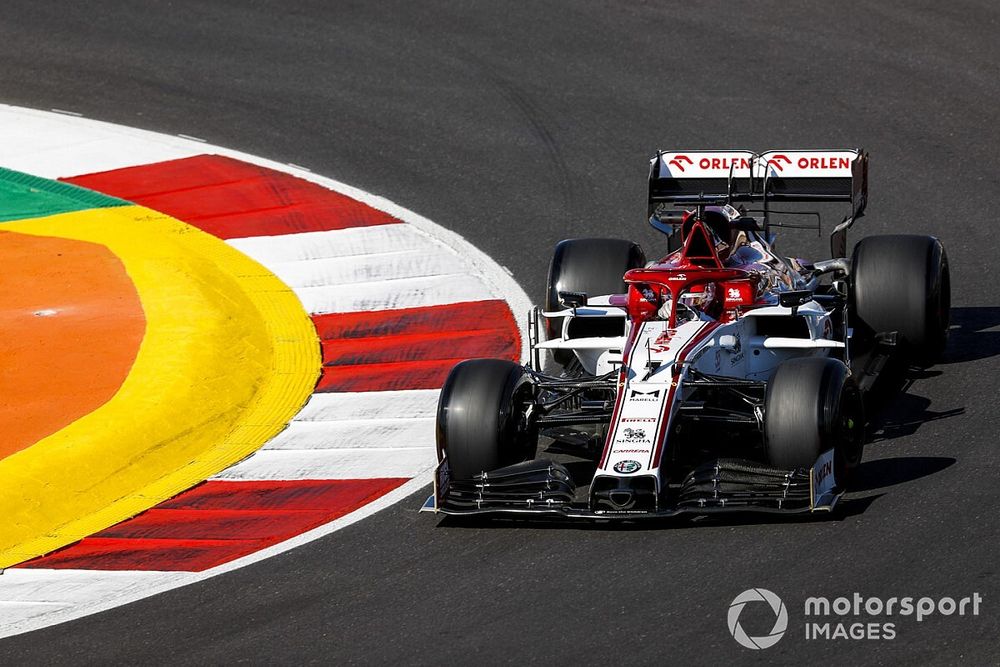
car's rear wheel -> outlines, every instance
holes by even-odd
[[[846,365],[838,359],[818,357],[788,359],[780,364],[767,386],[764,421],[765,443],[769,464],[782,469],[810,468],[821,454],[831,448],[835,450],[836,477],[841,484],[848,482],[861,461],[864,442],[864,415],[861,395]]]
[[[856,244],[852,257],[853,315],[852,323],[859,349],[855,352],[864,352],[871,343],[875,334],[895,331],[902,338],[901,343],[906,352],[908,361],[921,365],[931,365],[940,359],[946,344],[950,318],[950,274],[946,253],[940,241],[932,237],[912,235],[886,235],[865,238]]]
[[[546,311],[562,310],[558,292],[582,292],[592,296],[624,293],[626,288],[623,278],[624,273],[631,269],[645,266],[646,260],[644,252],[638,244],[627,240],[604,238],[566,239],[557,244],[549,268],[544,305]],[[602,318],[581,319],[571,321],[570,338],[577,338],[615,334],[606,330],[609,325],[618,325],[622,320]],[[553,361],[564,370],[576,357],[570,350],[553,350]],[[560,337],[563,326],[563,318],[546,319],[546,330],[549,338]]]
[[[461,362],[452,369],[441,391],[438,405],[436,434],[439,460],[447,456],[452,477],[456,479],[470,479],[481,472],[492,470],[533,458],[537,444],[537,429],[527,423],[526,408],[533,398],[533,388],[523,368],[514,362],[496,359],[475,359]]]

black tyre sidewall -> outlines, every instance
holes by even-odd
[[[852,256],[853,323],[858,340],[869,344],[876,333],[895,331],[903,338],[901,342],[910,362],[922,365],[932,364],[940,358],[946,345],[950,316],[950,274],[946,252],[941,243],[933,237],[910,235],[885,235],[865,238],[857,243]]]
[[[453,479],[470,479],[477,474],[513,464],[533,457],[537,435],[522,424],[521,402],[530,399],[531,387],[524,369],[514,362],[495,359],[475,359],[461,362],[452,369],[442,388],[438,403],[436,435],[439,461],[447,455]]]
[[[862,453],[864,423],[863,410],[858,390],[845,365],[837,359],[821,357],[807,357],[786,360],[779,365],[767,388],[764,427],[765,445],[769,461],[773,466],[784,469],[810,468],[822,452],[834,448],[838,475],[842,478],[849,475],[860,463]],[[844,437],[840,420],[844,410],[851,410],[855,415],[848,414],[854,423],[851,437]]]

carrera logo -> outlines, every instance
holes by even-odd
[[[654,417],[627,417],[620,420],[623,423],[650,423],[655,422],[658,420]]]
[[[679,170],[679,171],[684,172],[685,168],[682,161],[687,163],[689,165],[693,165],[693,162],[688,156],[679,154],[673,157],[668,163],[669,165],[673,166]]]
[[[642,454],[649,454],[651,450],[647,449],[616,449],[614,453],[621,454],[629,454],[633,455]]]
[[[640,462],[633,460],[623,460],[616,463],[613,468],[614,471],[621,474],[630,474],[639,471],[642,467]]]

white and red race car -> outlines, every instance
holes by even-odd
[[[447,514],[538,513],[571,517],[634,518],[737,510],[803,512],[832,509],[861,460],[865,437],[865,395],[889,358],[911,364],[931,364],[943,351],[949,324],[950,293],[947,257],[939,240],[924,236],[875,236],[862,239],[846,257],[846,232],[865,211],[868,155],[862,150],[789,150],[755,153],[750,151],[660,152],[650,160],[649,224],[668,235],[669,254],[649,263],[637,243],[613,239],[571,239],[558,244],[550,267],[545,308],[528,315],[532,358],[526,366],[503,360],[467,360],[454,367],[441,392],[437,418],[438,457],[434,493],[424,508]],[[776,250],[773,227],[798,225],[771,221],[783,202],[850,202],[850,212],[831,234],[832,258],[812,263],[784,256]]]

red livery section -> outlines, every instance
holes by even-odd
[[[316,390],[322,392],[370,391],[437,388],[442,385],[449,371],[460,360],[478,357],[494,357],[518,360],[520,355],[520,340],[516,324],[507,303],[496,300],[397,310],[318,315],[312,317],[321,339],[324,367]]]
[[[208,481],[135,517],[46,556],[24,563],[18,567],[108,570],[201,571],[247,555],[337,519],[369,503],[407,481],[399,478],[352,480],[248,481]]]
[[[218,155],[202,155],[194,157],[74,177],[65,180],[74,184],[125,199],[182,220],[222,239],[279,235],[398,223],[397,219],[349,197],[285,173]]]

